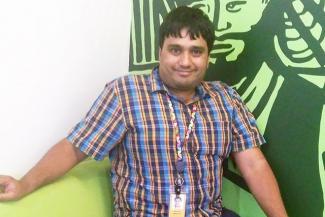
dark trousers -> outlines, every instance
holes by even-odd
[[[222,216],[220,217],[241,217],[239,215],[232,211],[226,208],[223,208],[222,211]]]

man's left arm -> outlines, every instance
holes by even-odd
[[[249,188],[252,193],[268,217],[288,217],[281,197],[279,188],[277,182],[273,173],[260,148],[253,148],[237,152],[233,152],[232,155],[234,159],[236,164],[239,169]]]

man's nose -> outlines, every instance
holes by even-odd
[[[190,66],[190,65],[192,61],[191,56],[189,52],[183,52],[180,56],[180,60],[179,62],[181,66],[185,67]]]

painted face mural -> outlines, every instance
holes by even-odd
[[[225,0],[221,1],[201,1],[193,2],[191,6],[200,8],[209,15],[210,19],[214,21],[216,31],[215,31],[217,39],[216,38],[214,50],[211,54],[213,56],[219,56],[220,58],[224,58],[228,61],[235,61],[238,57],[244,50],[245,43],[241,37],[240,39],[240,34],[249,32],[253,26],[257,24],[261,18],[264,10],[267,4],[267,1],[257,0],[249,0],[245,1],[231,0]],[[216,62],[215,58],[213,61]]]
[[[186,5],[199,8],[207,14],[215,26],[215,32],[217,39],[211,52],[209,68],[206,74],[206,80],[221,80],[234,87],[243,99],[256,118],[260,129],[269,143],[261,148],[270,163],[278,180],[285,204],[290,216],[301,217],[325,217],[324,204],[325,180],[325,89],[325,0],[240,0],[236,1],[226,0],[174,0],[152,1],[137,0],[133,2],[133,12],[130,51],[130,72],[135,73],[150,72],[151,68],[158,64],[158,36],[159,26],[164,16],[172,9],[180,5]],[[230,162],[225,162],[224,173],[228,183],[235,183],[240,194],[234,195],[223,195],[226,203],[228,198],[236,197],[244,192],[248,193],[248,189],[234,167]],[[254,204],[253,200],[238,200],[239,205],[231,205],[236,208],[250,203]],[[241,211],[243,216],[252,216],[246,211]]]

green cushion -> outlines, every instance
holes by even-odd
[[[96,162],[93,160],[87,160],[81,163],[60,179],[48,185],[43,187],[22,199],[14,202],[0,202],[0,216],[7,217],[88,217],[92,216],[101,217],[108,217],[112,216],[113,205],[113,201],[111,181],[108,172],[109,164],[107,159],[101,162]]]

